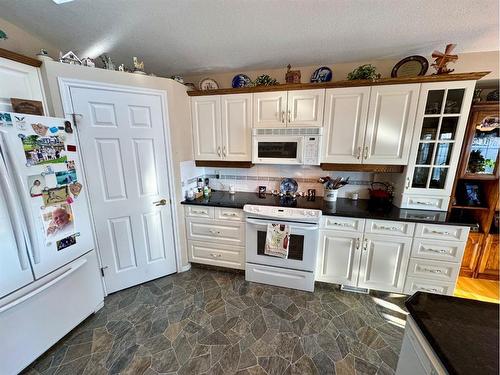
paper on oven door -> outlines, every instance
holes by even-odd
[[[271,223],[267,225],[266,243],[265,244],[264,254],[284,258],[288,258],[288,254],[290,235],[290,229],[288,225],[282,224],[273,224]]]

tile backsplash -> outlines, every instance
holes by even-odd
[[[349,184],[339,190],[339,197],[350,197],[352,192],[358,192],[361,199],[368,198],[368,189],[374,180],[374,173],[364,172],[346,172],[324,171],[319,167],[311,166],[261,165],[256,165],[250,169],[242,168],[228,168],[196,167],[194,161],[185,161],[181,163],[181,178],[184,195],[186,195],[188,190],[196,187],[197,178],[209,177],[211,189],[227,191],[232,184],[236,191],[253,192],[258,192],[258,186],[266,186],[268,192],[274,189],[279,189],[280,182],[284,177],[294,178],[299,183],[299,191],[303,191],[307,192],[307,189],[316,189],[316,194],[323,197],[324,191],[322,184],[318,182],[318,177],[329,175],[329,176],[350,177]]]

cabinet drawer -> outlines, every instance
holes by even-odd
[[[459,273],[460,267],[459,263],[442,262],[431,260],[411,258],[409,264],[407,276],[422,279],[428,279],[439,280],[447,282],[455,283]]]
[[[366,220],[366,224],[365,233],[384,234],[396,235],[403,236],[413,236],[414,231],[415,227],[415,223],[403,222],[396,221],[376,220],[370,220]]]
[[[413,243],[411,255],[412,257],[430,259],[460,263],[461,262],[465,246],[465,243],[457,242],[433,240],[428,240],[419,238],[415,238]]]
[[[244,214],[243,210],[239,209],[227,208],[221,208],[217,207],[216,209],[215,207],[215,219],[220,220],[241,221],[245,220],[244,219]]]
[[[212,220],[208,221],[200,218],[189,218],[191,219],[186,219],[188,239],[214,242],[221,243],[232,244],[240,246],[244,246],[245,238],[245,226],[244,222],[235,222]]]
[[[401,208],[417,209],[430,210],[436,210],[445,211],[447,210],[450,198],[448,197],[437,197],[421,195],[411,195],[403,194]]]
[[[188,241],[189,255],[189,260],[193,262],[208,264],[224,267],[240,269],[244,269],[245,259],[244,247],[216,244],[208,242]]]
[[[321,225],[322,229],[332,229],[353,232],[363,232],[365,224],[365,219],[350,218],[346,217],[327,216],[323,216],[321,220]]]
[[[465,242],[467,239],[469,231],[469,227],[453,226],[440,225],[430,224],[421,224],[416,225],[415,237],[434,239],[443,240],[452,240]]]
[[[200,217],[213,219],[214,217],[214,207],[210,207],[194,205],[186,205],[185,208],[185,216],[190,217]]]
[[[423,279],[408,277],[405,284],[404,293],[406,294],[413,295],[415,292],[420,291],[430,293],[445,295],[453,295],[455,284],[450,282],[446,282],[435,280]]]

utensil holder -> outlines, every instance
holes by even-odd
[[[338,191],[338,189],[333,190],[325,189],[323,198],[324,200],[329,202],[333,202],[337,201]]]

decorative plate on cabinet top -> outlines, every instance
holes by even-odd
[[[243,74],[239,74],[235,76],[234,76],[232,80],[232,87],[234,88],[249,87],[252,85],[252,81],[251,80],[247,75]]]
[[[414,55],[405,58],[398,62],[393,68],[391,72],[391,78],[405,77],[409,77],[422,76],[428,71],[429,64],[426,58],[422,56]]]
[[[298,188],[298,184],[297,181],[291,178],[285,178],[281,181],[280,186],[280,192],[285,193],[293,193],[297,192]]]
[[[214,90],[219,88],[219,87],[218,83],[214,80],[210,78],[207,78],[200,81],[199,86],[200,90]]]
[[[311,77],[310,82],[312,83],[327,82],[331,81],[333,76],[332,71],[330,68],[326,67],[321,67],[314,71],[314,72]]]

